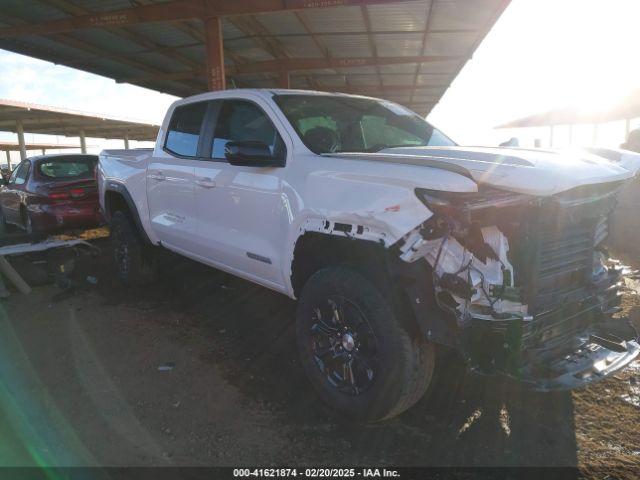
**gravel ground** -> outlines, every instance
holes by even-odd
[[[64,293],[54,285],[38,287],[27,297],[14,294],[0,305],[0,465],[311,465],[335,465],[578,466],[596,479],[602,467],[619,469],[620,477],[633,478],[640,463],[640,436],[637,423],[640,411],[640,362],[604,382],[581,391],[536,394],[499,379],[462,375],[459,364],[443,365],[443,374],[433,394],[396,419],[373,425],[353,425],[339,418],[319,402],[306,381],[297,359],[292,322],[294,303],[282,296],[214,270],[187,261],[172,259],[170,271],[160,283],[144,288],[123,288],[115,279],[107,255],[81,263],[74,275],[76,287]],[[640,309],[639,295],[627,294],[624,308],[637,320]],[[98,278],[95,285],[85,280],[88,275]]]

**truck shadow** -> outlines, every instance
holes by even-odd
[[[444,360],[430,393],[411,409],[395,419],[370,425],[355,425],[338,416],[319,401],[305,377],[298,360],[294,324],[295,303],[280,295],[231,276],[188,261],[173,259],[161,281],[151,287],[123,288],[104,268],[99,290],[107,303],[126,303],[154,309],[160,322],[163,310],[179,312],[185,316],[175,337],[194,335],[204,338],[208,347],[198,354],[201,360],[218,365],[227,381],[256,403],[276,415],[291,440],[295,458],[306,464],[366,464],[464,466],[577,465],[577,458],[572,395],[568,392],[542,394],[524,390],[516,384],[497,378],[484,378],[465,373],[464,366],[454,359]]]

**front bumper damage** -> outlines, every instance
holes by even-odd
[[[553,312],[538,316],[527,322],[517,321],[505,322],[498,325],[485,320],[473,319],[467,329],[462,330],[458,347],[465,355],[472,369],[478,372],[503,374],[535,390],[547,391],[579,388],[598,381],[623,368],[640,355],[640,345],[638,341],[638,333],[626,317],[616,317],[618,298],[617,289],[613,289],[605,300],[597,297],[586,298],[579,302],[564,305]]]
[[[531,388],[542,391],[578,388],[602,379],[627,365],[640,355],[639,335],[626,317],[620,316],[620,299],[623,282],[623,268],[607,261],[602,244],[606,234],[608,214],[613,207],[612,195],[601,195],[593,202],[574,201],[569,205],[556,203],[552,206],[520,199],[520,206],[512,203],[505,209],[492,206],[480,216],[468,215],[460,222],[461,214],[437,214],[405,237],[397,246],[399,260],[394,268],[402,279],[418,322],[428,339],[455,349],[465,358],[470,368],[479,373],[505,375]]]
[[[542,349],[531,353],[535,354],[531,362],[524,365],[519,380],[527,384],[536,390],[545,391],[579,388],[600,380],[623,368],[637,358],[640,353],[640,346],[637,340],[637,332],[631,326],[619,321],[614,321],[612,327],[614,331],[619,331],[621,326],[628,326],[628,333],[622,337],[615,334],[600,325],[596,325],[573,338],[573,343],[579,344],[568,353],[559,356],[557,352],[549,351]]]

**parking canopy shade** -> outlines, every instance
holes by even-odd
[[[574,106],[553,109],[548,111],[528,116],[505,123],[496,127],[500,129],[505,128],[518,128],[563,125],[592,124],[597,124],[622,120],[627,120],[640,117],[640,88],[625,96],[607,107],[595,108],[586,108]]]
[[[0,48],[24,54],[181,97],[205,91],[235,87],[258,88],[296,88],[345,92],[381,97],[401,103],[424,115],[436,104],[511,0],[168,0],[4,0],[0,17]]]
[[[38,142],[36,143],[33,142],[24,144],[27,151],[34,150],[48,150],[75,149],[79,149],[82,147],[79,145],[65,144]],[[20,151],[20,146],[18,142],[0,141],[0,151],[8,152],[13,151]]]
[[[0,131],[7,131],[17,133],[21,131],[29,133],[60,135],[78,137],[91,137],[111,139],[125,139],[147,141],[155,141],[159,127],[158,125],[101,116],[94,114],[29,103],[0,99]]]

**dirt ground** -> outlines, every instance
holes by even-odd
[[[529,392],[500,379],[463,375],[459,364],[447,365],[435,392],[400,417],[379,424],[357,425],[347,423],[322,405],[308,385],[297,359],[293,325],[294,303],[284,297],[225,274],[187,261],[174,259],[160,284],[142,288],[125,288],[115,279],[107,251],[102,256],[81,262],[74,274],[74,287],[64,292],[54,284],[35,288],[28,297],[14,293],[0,304],[0,465],[112,465],[265,465],[576,466],[588,473],[601,467],[622,469],[619,476],[632,478],[640,463],[640,362],[602,383],[580,391],[543,394]],[[626,294],[625,309],[638,318],[640,295]],[[96,285],[86,280],[87,275],[97,278]],[[452,387],[444,381],[459,378]]]

